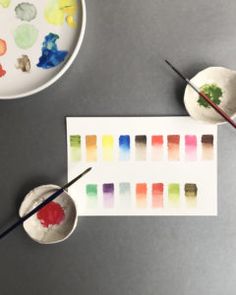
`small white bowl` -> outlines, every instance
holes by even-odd
[[[35,214],[23,223],[23,226],[27,234],[35,241],[41,244],[52,244],[61,242],[67,239],[72,233],[75,229],[78,221],[77,214],[77,209],[74,200],[70,197],[66,191],[65,191],[53,201],[57,203],[63,208],[64,212],[64,218],[59,224],[51,225],[47,227],[37,218],[37,213]],[[51,185],[43,185],[35,188],[26,195],[20,207],[19,212],[20,217],[22,217],[28,212],[34,208],[60,188],[60,187],[55,185],[49,184]]]
[[[220,99],[219,107],[223,110],[230,116],[235,119],[236,113],[236,71],[221,67],[210,67],[201,71],[197,74],[190,80],[196,87],[200,89],[204,86],[213,85],[217,86],[223,93]],[[199,94],[188,85],[185,90],[184,97],[184,103],[187,110],[191,117],[198,120],[213,124],[225,123],[225,120],[211,107],[206,107],[202,106],[199,102]]]

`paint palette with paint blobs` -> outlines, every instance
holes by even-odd
[[[86,20],[86,10],[84,0],[48,0],[42,1],[32,0],[28,1],[4,0],[0,0],[0,98],[5,99],[18,98],[28,96],[38,92],[49,86],[62,76],[72,63],[79,51],[84,35]]]

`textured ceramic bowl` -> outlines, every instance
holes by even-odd
[[[233,118],[236,118],[236,72],[232,70],[226,68],[220,67],[209,67],[199,73],[190,80],[195,85],[201,90],[205,89],[205,93],[209,96],[210,95],[214,96],[215,101],[227,114]],[[205,102],[200,99],[198,94],[188,85],[185,90],[184,98],[184,102],[187,110],[191,117],[195,119],[215,124],[225,122],[223,118],[211,107],[205,105]]]
[[[30,218],[23,223],[23,226],[27,234],[35,241],[41,244],[52,244],[64,241],[71,235],[75,228],[77,224],[77,209],[74,201],[65,190],[64,193],[57,197],[53,202],[57,203],[56,205],[57,207],[59,203],[59,208],[62,208],[64,212],[64,218],[60,223],[56,224],[52,224],[45,226],[39,218],[37,214],[35,214]],[[38,205],[45,199],[47,198],[57,190],[61,187],[49,184],[37,187],[28,193],[25,197],[21,205],[19,210],[19,214],[21,217]]]

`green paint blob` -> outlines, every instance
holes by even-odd
[[[0,5],[4,8],[8,8],[11,2],[11,0],[0,0]]]
[[[28,21],[28,22],[32,20],[36,17],[37,13],[36,7],[33,4],[24,2],[19,4],[18,4],[15,9],[16,17],[21,20],[24,21]]]
[[[221,99],[220,98],[222,97],[223,93],[222,89],[215,84],[204,84],[201,88],[200,86],[200,91],[207,95],[216,105],[219,105],[221,103]],[[197,101],[200,106],[202,106],[206,108],[210,108],[210,107],[209,103],[204,100],[200,95],[198,100],[199,101]]]
[[[38,31],[33,25],[27,24],[20,24],[16,29],[14,33],[14,36],[15,42],[19,48],[23,49],[27,49],[33,46],[37,39],[38,35]]]

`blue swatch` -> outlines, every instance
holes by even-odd
[[[68,51],[62,51],[58,50],[56,42],[59,37],[57,34],[49,33],[45,38],[43,43],[42,50],[42,54],[37,65],[39,67],[45,69],[49,69],[58,65],[62,62],[63,62],[68,53]]]
[[[120,160],[125,161],[129,160],[130,158],[130,136],[128,135],[121,135],[119,138],[119,142],[120,156]]]

